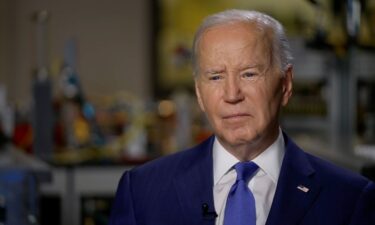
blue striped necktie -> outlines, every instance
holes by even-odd
[[[247,184],[259,167],[255,163],[250,161],[251,162],[241,162],[237,163],[234,167],[237,173],[237,177],[235,182],[231,188],[228,196],[225,210],[224,221],[224,225],[256,225],[256,217],[255,200],[253,195]]]

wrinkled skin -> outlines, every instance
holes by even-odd
[[[239,22],[230,24],[218,25],[210,28],[203,33],[198,46],[199,71],[195,79],[195,85],[198,101],[201,108],[206,114],[215,134],[220,142],[226,149],[240,160],[252,160],[276,140],[279,132],[279,115],[281,107],[286,105],[292,93],[292,68],[290,64],[285,70],[281,70],[279,63],[273,60],[271,43],[272,31],[265,29],[258,29],[255,24]]]

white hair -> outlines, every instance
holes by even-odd
[[[258,29],[270,29],[274,34],[269,38],[272,38],[272,46],[273,60],[279,63],[280,68],[282,71],[286,70],[288,66],[291,62],[293,58],[290,49],[289,43],[285,34],[284,29],[280,22],[268,15],[255,11],[242,10],[234,9],[224,11],[211,15],[204,19],[202,23],[195,34],[192,49],[192,60],[194,75],[198,75],[199,71],[198,58],[199,58],[198,51],[199,43],[202,36],[205,31],[210,28],[219,25],[241,22],[258,25]]]

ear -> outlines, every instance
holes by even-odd
[[[289,64],[285,72],[282,83],[282,91],[283,89],[282,96],[282,106],[286,106],[289,101],[290,97],[291,98],[293,90],[293,66]]]
[[[197,77],[194,79],[195,83],[195,90],[197,98],[198,103],[202,111],[205,112],[205,110],[203,102],[202,103],[201,93],[199,85],[199,77]],[[199,76],[198,74],[197,76]]]

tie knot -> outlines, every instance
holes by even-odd
[[[237,175],[237,179],[235,180],[242,180],[246,182],[247,182],[257,169],[259,168],[257,164],[251,161],[249,162],[241,162],[237,163],[234,167],[236,171]]]

